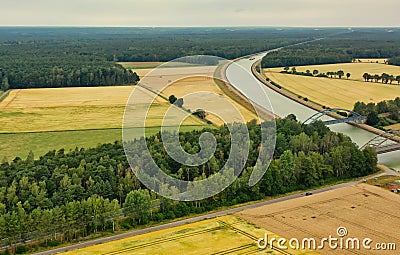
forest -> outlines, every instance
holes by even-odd
[[[315,31],[311,29],[291,29],[279,30],[272,28],[23,28],[12,28],[2,27],[0,31],[0,81],[2,90],[21,88],[83,86],[134,84],[138,82],[139,78],[135,73],[120,66],[116,62],[149,61],[168,61],[185,56],[196,55],[211,55],[229,59],[233,59],[242,56],[311,39],[336,32],[344,29],[329,29],[321,31]]]
[[[384,29],[358,29],[355,31],[350,31],[345,33],[339,34],[309,43],[292,46],[276,51],[270,53],[262,59],[262,68],[284,67],[323,64],[350,63],[353,59],[364,58],[389,58],[389,64],[395,65],[399,65],[400,51],[398,46],[400,43],[400,30],[388,31]]]
[[[191,202],[177,202],[161,197],[145,188],[133,173],[125,155],[123,145],[119,140],[112,144],[102,144],[95,148],[74,150],[67,152],[63,150],[51,151],[36,160],[32,152],[26,159],[16,158],[12,160],[3,159],[0,168],[0,247],[10,246],[17,253],[55,245],[92,235],[97,235],[105,231],[111,232],[130,228],[147,223],[155,223],[188,215],[209,211],[220,207],[233,205],[299,190],[309,189],[343,180],[364,176],[376,172],[377,156],[373,148],[367,148],[362,151],[345,135],[332,132],[320,121],[308,126],[300,124],[293,115],[276,121],[277,132],[275,153],[271,162],[260,182],[252,187],[248,187],[248,181],[256,162],[260,147],[262,125],[267,127],[273,123],[267,122],[258,125],[254,120],[247,124],[251,141],[244,170],[236,180],[224,191],[207,199]],[[216,174],[227,161],[231,146],[231,135],[227,125],[219,128],[188,132],[179,134],[181,145],[189,153],[199,152],[199,136],[206,131],[212,133],[217,141],[216,151],[208,162],[196,167],[188,167],[175,162],[165,151],[160,133],[146,139],[147,145],[155,162],[170,175],[183,180],[196,180]],[[131,154],[142,155],[141,147],[136,145],[140,139],[131,141]],[[145,168],[150,159],[141,156],[140,164]]]
[[[360,102],[356,102],[354,106],[354,111],[364,116],[367,116],[367,124],[381,129],[385,129],[383,127],[395,124],[400,123],[400,97],[397,97],[393,100],[381,101],[376,104],[372,102],[368,103]]]

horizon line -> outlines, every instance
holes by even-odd
[[[126,26],[120,25],[116,26],[108,25],[0,25],[0,28],[20,28],[24,27],[33,28],[347,28],[345,29],[354,28],[381,28],[385,29],[389,28],[400,29],[400,26],[340,26],[300,26],[278,25],[225,25],[199,26],[195,25],[191,26],[148,26]]]

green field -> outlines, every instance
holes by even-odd
[[[112,143],[118,140],[121,140],[122,135],[122,131],[119,127],[115,129],[85,130],[69,131],[54,131],[30,133],[0,133],[0,161],[5,157],[9,160],[11,160],[18,156],[25,159],[30,151],[32,150],[36,157],[43,155],[49,151],[63,149],[67,152],[76,148],[87,148],[94,147],[100,144],[107,143]],[[152,135],[160,131],[160,127],[148,127],[146,130],[146,136]],[[182,132],[204,128],[201,126],[196,125],[194,126],[182,126],[180,129]],[[139,128],[131,130],[132,137],[141,137]]]
[[[366,72],[372,74],[381,74],[384,72],[395,75],[400,75],[400,67],[373,63],[348,63],[344,64],[308,66],[296,67],[297,71],[304,71],[309,70],[312,72],[315,68],[320,72],[335,71],[342,70],[346,73],[352,73],[349,81],[346,78],[338,79],[310,77],[304,76],[280,73],[284,68],[277,68],[265,69],[265,75],[273,81],[277,83],[286,89],[296,94],[309,99],[321,105],[333,108],[337,107],[349,109],[353,109],[354,103],[358,101],[369,102],[379,102],[385,100],[391,100],[400,94],[400,86],[395,82],[391,85],[379,83],[367,82],[363,82],[362,74]]]
[[[121,139],[121,130],[125,107],[127,101],[134,87],[128,86],[114,87],[69,88],[49,89],[37,89],[15,90],[11,91],[9,96],[0,103],[0,149],[0,160],[5,157],[10,160],[18,156],[24,159],[28,154],[31,149],[37,157],[51,150],[57,150],[63,148],[67,150],[83,147],[92,147],[102,143],[114,142]],[[150,135],[159,131],[165,112],[171,105],[159,96],[151,107],[146,119],[146,134]],[[137,86],[138,92],[138,98],[134,103],[135,111],[139,112],[146,109],[145,100],[153,94]],[[183,123],[182,132],[207,126],[204,122],[193,116],[189,116]],[[133,131],[133,137],[143,123],[141,117],[135,115],[130,117],[129,124]],[[172,118],[181,119],[185,112],[178,109],[174,109]]]

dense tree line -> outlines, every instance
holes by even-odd
[[[295,29],[284,31],[268,28],[238,28],[232,29],[222,28],[61,28],[0,28],[0,81],[2,90],[10,88],[82,86],[133,84],[138,81],[137,75],[117,64],[117,62],[136,61],[168,61],[190,55],[213,55],[229,59],[282,46],[327,34],[336,32],[335,29],[324,31],[315,31],[311,29]],[[186,62],[199,62],[199,58],[185,58]],[[203,64],[212,64],[209,59],[205,59]]]
[[[392,81],[397,81],[398,84],[400,84],[400,75],[395,76],[395,75],[385,73],[381,74],[382,75],[376,74],[372,75],[368,73],[364,73],[363,76],[365,82],[369,82],[369,81],[378,83],[380,81],[384,84],[391,84],[394,82]]]
[[[389,60],[389,64],[393,65],[400,66],[400,56],[396,56],[398,57],[394,57]]]
[[[356,102],[354,106],[354,111],[362,115],[367,116],[367,124],[380,128],[393,124],[400,123],[400,96],[393,100],[381,101],[376,104],[372,102],[368,103],[360,102]]]
[[[262,67],[266,68],[292,66],[341,63],[349,63],[356,58],[390,58],[389,64],[399,65],[400,50],[397,46],[400,42],[399,36],[400,31],[396,30],[390,33],[383,29],[359,29],[356,31],[337,35],[320,40],[305,44],[288,47],[278,51],[272,52],[263,58],[262,63]]]
[[[4,91],[11,89],[36,88],[46,88],[86,86],[98,86],[136,84],[139,80],[139,76],[131,70],[128,70],[119,65],[115,65],[105,62],[99,62],[95,64],[91,64],[87,65],[86,63],[73,62],[64,65],[59,62],[52,67],[51,66],[45,67],[42,64],[43,59],[26,63],[15,63],[19,67],[13,66],[7,66],[0,70],[0,78],[2,81],[0,88]],[[78,66],[81,64],[88,67],[85,67]],[[25,71],[22,69],[29,70],[31,71]],[[39,67],[39,69],[34,68]]]
[[[261,126],[251,121],[247,126],[251,140],[248,159],[245,163],[245,169],[235,182],[222,192],[210,198],[193,202],[176,202],[159,196],[143,187],[134,174],[127,161],[121,142],[100,145],[90,149],[76,149],[67,153],[63,150],[51,151],[35,160],[32,152],[26,159],[16,158],[10,162],[5,159],[0,167],[0,246],[21,243],[27,240],[39,240],[43,246],[56,244],[105,230],[110,231],[152,221],[156,222],[195,213],[204,212],[222,206],[227,206],[302,189],[310,188],[340,180],[367,175],[375,172],[377,160],[376,153],[370,147],[362,151],[346,136],[331,132],[321,121],[308,126],[302,125],[292,115],[277,121],[277,142],[273,159],[261,181],[253,187],[248,187],[248,181],[256,163],[260,147]],[[216,151],[207,163],[196,167],[188,167],[175,162],[165,151],[160,133],[147,138],[147,145],[153,158],[161,168],[170,175],[183,180],[198,180],[216,174],[227,161],[231,146],[229,129],[225,126],[219,128],[179,133],[181,145],[189,153],[197,153],[200,147],[199,138],[204,131],[212,132],[217,141]],[[131,142],[133,155],[145,155],[136,144],[139,139]],[[139,160],[144,167],[150,162],[148,157],[141,156]],[[120,218],[121,212],[128,218]],[[262,124],[268,127],[271,123],[267,122]],[[168,190],[172,187],[160,187]]]

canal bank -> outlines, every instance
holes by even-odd
[[[264,52],[252,56],[250,59],[248,57],[235,60],[236,65],[229,65],[226,69],[226,76],[230,85],[235,87],[241,94],[246,96],[250,100],[255,103],[279,116],[284,117],[290,114],[295,114],[299,121],[303,122],[309,117],[318,112],[318,110],[310,108],[279,93],[260,82],[251,72],[252,67],[256,62],[261,60],[268,52]],[[332,131],[344,133],[350,137],[360,147],[376,136],[375,133],[344,123],[331,125],[330,127]],[[400,151],[379,155],[379,163],[386,165],[397,170],[400,170]],[[261,86],[268,97],[269,101],[265,102],[265,95],[260,95],[258,86]],[[333,118],[326,116],[321,119],[324,120],[330,120]]]
[[[262,72],[262,70],[260,74],[257,70],[259,68],[261,70],[261,60],[260,60],[252,64],[251,70],[252,74],[262,83],[266,86],[278,93],[296,102],[314,110],[320,112],[326,109],[322,107],[322,106],[316,103],[309,100],[303,100],[306,99],[299,95],[287,90],[279,85],[280,87],[275,86],[269,81],[268,81],[266,76]],[[400,142],[400,137],[396,136],[391,136],[385,132],[381,130],[368,125],[358,123],[350,122],[346,124],[348,124],[375,134],[380,136],[385,137],[396,142]],[[330,117],[338,119],[343,117],[336,113],[328,113]]]

